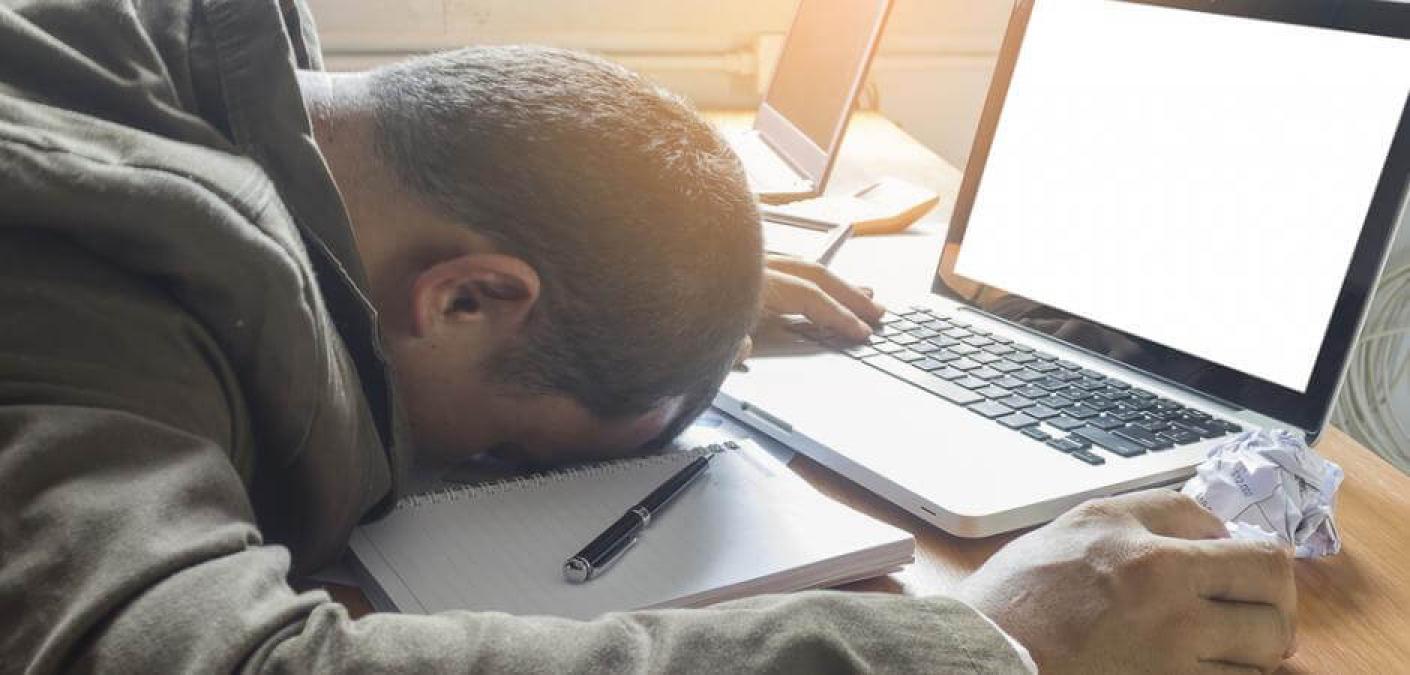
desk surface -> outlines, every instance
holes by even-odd
[[[1297,562],[1296,571],[1299,595],[1299,652],[1284,666],[1287,672],[1382,673],[1405,672],[1410,654],[1410,479],[1337,429],[1329,429],[1316,448],[1345,469],[1346,479],[1337,500],[1337,517],[1343,539],[1343,553],[1327,559]],[[906,233],[853,239],[843,247],[832,267],[844,275],[874,286],[883,296],[918,292],[928,289],[961,173],[884,118],[862,112],[852,124],[828,192],[847,194],[884,175],[896,176],[932,188],[942,195],[941,205]],[[850,506],[917,535],[917,562],[897,574],[849,585],[847,589],[926,595],[945,592],[1017,534],[967,541],[943,533],[800,455],[790,466],[821,491]],[[355,589],[336,587],[329,589],[357,615],[368,611],[366,602]],[[741,128],[750,124],[748,114],[722,113],[710,116],[722,128]]]

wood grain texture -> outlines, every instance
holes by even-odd
[[[1343,551],[1337,556],[1295,564],[1299,596],[1298,652],[1283,668],[1290,673],[1410,673],[1410,478],[1338,430],[1330,427],[1316,449],[1343,467],[1347,476],[1336,501],[1336,518],[1343,540]],[[917,539],[917,562],[897,574],[847,585],[847,590],[888,592],[919,596],[945,593],[1021,532],[973,541],[952,537],[808,459],[798,455],[790,466],[825,494],[860,511],[913,533]],[[843,150],[835,190],[856,190],[868,176],[896,175],[933,188],[944,196],[940,210],[924,219],[918,235],[938,252],[937,228],[947,217],[961,174],[879,115],[858,114]],[[356,588],[328,587],[355,617],[371,610]],[[710,115],[723,128],[747,128],[750,117],[739,112]],[[858,274],[877,269],[878,250],[855,256]],[[905,239],[903,248],[916,249],[916,239]],[[876,236],[876,246],[898,247]],[[860,240],[846,244],[855,250]]]

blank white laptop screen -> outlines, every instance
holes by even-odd
[[[1038,0],[1033,9],[956,263],[959,274],[1304,393],[1410,88],[1410,49],[1403,40],[1106,0]]]

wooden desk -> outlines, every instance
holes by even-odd
[[[1337,500],[1337,517],[1345,547],[1339,556],[1297,563],[1299,615],[1298,654],[1285,665],[1286,672],[1353,673],[1410,673],[1410,479],[1338,430],[1329,429],[1317,449],[1344,468],[1347,476]],[[854,239],[844,246],[833,267],[848,277],[871,284],[884,294],[914,293],[928,289],[961,173],[879,115],[862,113],[854,120],[830,189],[848,193],[883,175],[894,175],[932,188],[942,194],[942,204],[907,233]],[[947,535],[800,455],[790,466],[823,492],[854,508],[913,533],[917,539],[917,562],[898,574],[853,584],[848,589],[924,595],[944,593],[983,562],[1016,534],[967,541]],[[370,610],[357,589],[336,587],[329,589],[357,615]],[[724,113],[710,116],[723,128],[747,127],[749,115]]]

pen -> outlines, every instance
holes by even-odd
[[[650,523],[654,515],[703,473],[718,449],[711,446],[713,451],[698,457],[668,479],[625,513],[579,552],[564,563],[564,575],[570,582],[581,583],[597,576],[637,541],[640,531]]]

